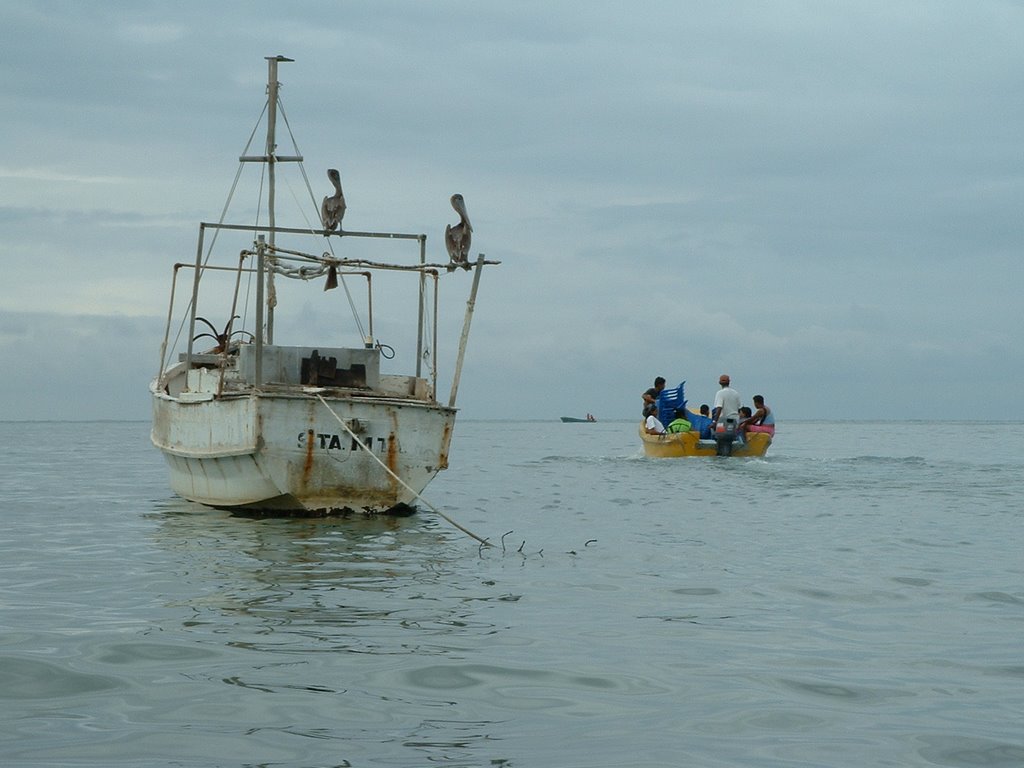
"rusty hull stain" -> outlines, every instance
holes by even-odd
[[[395,475],[399,475],[399,446],[397,437],[398,429],[398,412],[393,410],[391,413],[391,429],[387,439],[386,465]],[[397,482],[391,477],[393,487],[397,493]]]
[[[308,429],[305,442],[305,454],[302,471],[300,479],[300,483],[303,488],[307,487],[311,477],[314,463],[314,454],[315,432],[313,429]]]
[[[453,422],[445,422],[441,445],[442,447],[439,456],[438,471],[445,470],[448,468],[448,458]]]

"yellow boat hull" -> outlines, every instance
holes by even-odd
[[[700,440],[698,432],[671,433],[662,435],[651,435],[646,433],[642,422],[639,431],[646,457],[669,458],[711,456],[717,456],[716,443],[712,440]],[[766,433],[749,433],[746,442],[733,442],[731,457],[757,457],[764,456],[772,441],[772,436]]]

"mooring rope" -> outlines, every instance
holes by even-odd
[[[458,523],[435,507],[406,483],[379,458],[372,451],[350,428],[346,422],[334,411],[320,393],[316,393],[316,396],[349,435],[393,478],[425,505],[451,525],[479,542],[483,546],[489,547],[493,546],[489,541],[479,536]]]

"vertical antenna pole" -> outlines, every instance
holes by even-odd
[[[191,368],[194,347],[195,325],[197,314],[198,295],[202,271],[202,257],[205,228],[205,224],[201,223],[197,245],[195,271],[194,269],[191,303],[189,310],[189,325],[188,340],[186,352],[186,370]]]
[[[417,333],[417,342],[415,375],[418,379],[421,375],[421,367],[423,355],[425,298],[424,294],[426,286],[426,276],[421,269],[419,276],[418,324]],[[420,262],[421,268],[425,263],[425,236],[420,236],[419,240],[420,248]]]
[[[475,267],[473,282],[469,299],[467,301],[466,313],[458,353],[448,407],[454,408],[456,400],[457,393],[470,327],[472,316],[475,306],[476,297],[484,260],[484,254],[479,254]]]
[[[262,330],[263,320],[264,276],[266,243],[264,235],[259,235],[257,245],[257,276],[255,318],[258,331],[255,337],[255,357],[254,388],[259,389],[262,385],[263,347],[264,343]]]

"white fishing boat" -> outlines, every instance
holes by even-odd
[[[218,223],[200,223],[194,263],[175,263],[159,372],[151,384],[153,411],[152,441],[167,459],[172,490],[184,498],[214,507],[271,514],[406,513],[413,511],[422,489],[447,465],[456,414],[456,398],[482,267],[499,262],[468,258],[471,228],[460,194],[451,198],[460,221],[446,229],[447,261],[427,262],[426,234],[345,230],[340,224],[346,208],[338,171],[327,171],[334,190],[318,205],[308,182],[297,146],[287,155],[277,147],[278,116],[288,123],[279,99],[278,64],[291,59],[268,56],[267,102],[253,135],[266,122],[266,149],[250,155],[251,138],[242,155],[235,186],[247,164],[262,164],[260,205],[253,208],[256,223],[234,224],[225,221],[235,187]],[[443,282],[457,294],[457,307],[466,303],[446,402],[438,400],[438,360],[439,286]],[[279,226],[275,209],[276,166],[287,163],[299,168],[308,191],[312,223]],[[400,319],[406,327],[408,370],[387,372],[399,343],[375,337],[375,304],[401,307],[385,319],[389,334],[395,334]],[[342,324],[309,306],[337,296],[329,310],[352,310],[354,344],[338,339]],[[294,345],[275,340],[288,308],[298,315],[287,328],[310,331]],[[405,279],[408,300],[399,288],[380,289]],[[314,330],[331,338],[313,340]],[[378,251],[400,255],[377,258]]]

